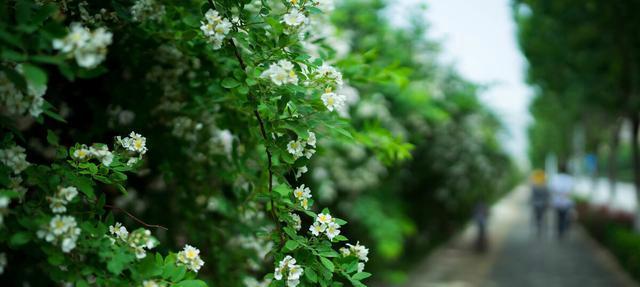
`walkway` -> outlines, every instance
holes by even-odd
[[[560,242],[548,236],[537,238],[530,228],[527,202],[528,196],[528,188],[520,187],[495,205],[492,210],[489,230],[491,247],[485,254],[477,254],[472,249],[474,230],[471,225],[450,242],[437,250],[411,273],[408,282],[402,287],[532,287],[536,286],[545,287],[580,287],[603,286],[637,287],[635,283],[622,271],[609,254],[598,246],[578,227],[574,228],[566,239]]]

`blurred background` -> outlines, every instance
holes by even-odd
[[[410,254],[424,254],[413,250],[426,250],[427,257],[403,255],[400,261],[410,267],[399,272],[390,271],[399,263],[382,266],[385,282],[375,282],[379,286],[638,286],[636,282],[640,275],[640,240],[637,213],[638,175],[640,164],[638,149],[638,58],[635,53],[640,47],[640,23],[633,13],[640,5],[639,1],[546,1],[542,0],[440,1],[388,1],[380,11],[391,28],[401,32],[416,31],[432,49],[429,57],[434,64],[431,72],[447,70],[474,86],[468,91],[484,112],[467,110],[491,118],[494,124],[480,124],[481,129],[489,130],[498,152],[508,155],[503,162],[492,157],[483,164],[458,167],[471,158],[463,156],[451,160],[447,153],[459,154],[458,147],[472,142],[467,134],[439,149],[437,142],[428,141],[422,149],[432,156],[431,166],[444,162],[442,170],[428,170],[438,179],[417,182],[402,191],[421,190],[414,201],[424,213],[409,213],[417,233],[408,235],[404,250]],[[465,132],[462,124],[436,137],[451,137],[456,133],[476,133],[478,125]],[[490,173],[465,183],[460,176],[477,172],[485,168]],[[477,115],[466,114],[468,123],[482,123]],[[491,145],[485,137],[477,143],[483,150]],[[443,98],[453,99],[451,91],[443,90]],[[420,151],[413,161],[422,163]],[[491,174],[490,169],[503,174]]]

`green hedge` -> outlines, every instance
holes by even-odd
[[[637,280],[640,280],[640,235],[633,230],[631,216],[627,214],[611,212],[604,208],[597,209],[589,208],[585,203],[581,203],[578,208],[581,222],[591,236],[592,236],[615,256],[620,265],[632,276]]]

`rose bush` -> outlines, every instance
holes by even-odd
[[[479,146],[462,149],[469,156],[496,163],[482,143],[493,140],[497,129],[494,123],[463,124],[461,119],[485,113],[464,81],[453,75],[450,81],[435,80],[430,73],[440,70],[415,59],[416,53],[396,53],[366,35],[403,35],[383,22],[375,31],[354,15],[353,31],[346,30],[344,14],[367,6],[367,0],[336,7],[332,0],[230,1],[113,0],[109,2],[18,0],[4,2],[0,15],[0,110],[3,133],[0,143],[0,264],[4,282],[35,285],[112,286],[363,286],[370,255],[366,244],[372,243],[384,258],[397,258],[414,225],[409,218],[413,205],[394,195],[409,185],[402,182],[417,161],[408,161],[415,146],[421,152],[430,145],[429,137],[448,138],[450,128],[463,138],[475,129],[491,129],[471,140]],[[449,101],[446,95],[434,101],[421,91],[424,85],[463,100]],[[454,173],[444,173],[449,185],[483,162]],[[470,177],[460,191],[499,173]],[[360,15],[375,15],[381,4],[377,3]],[[355,221],[352,230],[341,217]],[[412,45],[427,44],[420,36]],[[460,114],[470,101],[476,104]],[[482,192],[499,188],[492,185]]]

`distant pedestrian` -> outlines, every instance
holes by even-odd
[[[545,173],[540,170],[536,170],[532,173],[531,182],[531,193],[530,202],[532,207],[534,223],[535,227],[537,236],[542,236],[546,227],[545,220],[546,211],[549,203],[549,192],[547,188],[546,183]]]
[[[476,224],[477,228],[477,235],[476,239],[475,246],[477,252],[482,252],[486,251],[487,247],[487,237],[486,233],[488,214],[488,209],[486,205],[482,200],[476,206],[474,212],[474,220]]]
[[[574,181],[572,176],[567,173],[566,165],[560,165],[558,172],[551,180],[549,186],[552,193],[552,205],[556,212],[556,219],[557,235],[559,239],[563,238],[570,225],[570,215],[573,205],[573,201],[571,197],[571,193],[573,189]]]

